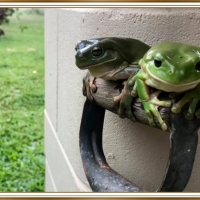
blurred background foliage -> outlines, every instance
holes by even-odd
[[[44,101],[44,17],[42,9],[30,9],[0,8],[0,28],[3,32],[0,38],[0,53],[1,57],[0,68],[0,153],[1,157],[0,162],[0,192],[40,192],[44,191],[45,162],[44,155],[44,125],[43,121]]]
[[[11,8],[0,8],[0,25],[4,24],[2,23],[8,24],[9,22],[9,17],[12,16],[13,12],[14,14],[15,9]],[[4,33],[4,32],[1,28],[0,30],[0,36],[5,34]]]

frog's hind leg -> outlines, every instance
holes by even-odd
[[[133,97],[137,97],[138,96],[137,89],[137,83],[136,81],[131,92],[131,96]]]
[[[198,113],[200,112],[198,111],[195,113],[196,107],[200,99],[200,97],[193,97],[193,94],[191,93],[186,93],[184,96],[178,103],[174,104],[171,110],[172,112],[178,114],[176,113],[180,113],[184,105],[189,102],[189,106],[188,111],[185,117],[189,120],[192,120],[194,117],[194,113],[198,118],[200,117]]]
[[[191,100],[192,99],[188,97],[190,96],[186,93],[182,99],[178,102],[173,105],[171,109],[172,112],[177,114],[181,112],[182,108],[185,104]]]
[[[162,91],[159,90],[151,94],[150,95],[149,99],[147,100],[142,101],[144,108],[145,111],[147,115],[150,127],[151,126],[155,126],[155,123],[153,117],[154,116],[156,117],[162,129],[163,130],[167,130],[167,126],[163,120],[159,112],[158,111],[158,107],[161,106],[166,107],[170,107],[171,105],[171,100],[165,101],[160,101],[158,98],[159,95]]]
[[[186,103],[190,101],[190,98],[188,98],[188,94],[185,94],[183,98],[178,102],[173,105],[171,109],[172,112],[177,114],[181,112],[182,108]]]
[[[189,106],[188,111],[185,116],[188,120],[192,120],[194,118],[194,114],[195,116],[196,114],[197,118],[200,118],[200,112],[199,110],[195,113],[196,108],[198,103],[200,99],[200,98],[199,94],[197,97],[196,93],[199,92],[195,90],[193,91],[191,90],[190,92],[186,93],[180,101],[173,105],[173,107],[171,109],[172,112],[175,113],[180,113],[184,105],[189,102]]]
[[[194,112],[196,115],[198,119],[199,118],[198,115],[198,111],[195,113],[196,107],[199,101],[199,98],[194,98],[190,104],[188,110],[188,111],[185,117],[187,118],[185,119],[192,120],[193,120],[194,116]]]

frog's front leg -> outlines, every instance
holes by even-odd
[[[198,86],[188,92],[186,92],[182,99],[178,102],[173,105],[171,110],[172,110],[173,113],[180,113],[184,105],[189,102],[189,107],[185,117],[189,120],[191,120],[194,118],[194,114],[196,114],[197,117],[198,118],[200,118],[200,110],[197,111],[196,110],[196,107],[198,103],[200,100],[200,85],[198,85]]]
[[[133,97],[131,95],[130,90],[127,90],[126,86],[125,86],[120,95],[120,102],[119,107],[118,114],[121,118],[125,118],[125,116],[126,116],[132,120],[135,121],[135,119],[132,113],[132,109],[131,108]],[[128,104],[130,106],[125,106]]]
[[[95,93],[97,90],[97,88],[95,84],[96,77],[91,77],[90,80],[90,87],[93,93]]]
[[[120,102],[119,106],[118,115],[122,118],[124,118],[126,116],[133,121],[135,121],[135,118],[132,113],[132,107],[131,109],[133,99],[133,95],[131,95],[131,91],[133,91],[135,80],[136,75],[137,77],[138,69],[136,72],[132,73],[132,74],[128,79],[125,83],[124,81],[124,87],[120,95],[119,94],[120,99],[119,97]],[[135,98],[138,95],[134,95]],[[136,92],[135,94],[137,94]]]
[[[94,83],[95,79],[95,77],[92,77],[89,72],[88,72],[84,78],[83,79],[83,86],[82,91],[84,96],[85,96],[91,101],[93,101],[93,97],[91,93],[97,92],[96,91],[96,87]]]
[[[133,64],[133,62],[130,66],[127,62],[123,62],[121,66],[120,65],[120,70],[115,71],[112,76],[113,77],[112,79],[116,80],[120,80],[124,79],[124,80],[126,79],[127,81],[125,81],[121,84],[124,86],[124,87],[122,91],[119,96],[114,97],[114,104],[118,104],[119,103],[121,104],[122,101],[121,101],[125,93],[126,90],[127,92],[126,83],[127,83],[128,80],[129,81],[130,77],[134,77],[138,72],[140,70],[138,66],[138,63]],[[122,110],[122,108],[121,111],[123,112],[121,112],[118,113],[120,113],[124,112]],[[134,84],[133,82],[132,86]],[[130,86],[130,81],[129,84]],[[121,70],[122,69],[124,70]]]
[[[167,130],[167,126],[160,115],[159,111],[158,113],[158,108],[159,106],[170,107],[171,105],[171,100],[165,101],[161,101],[157,98],[161,92],[162,91],[158,91],[150,95],[149,86],[145,84],[146,76],[146,74],[140,74],[136,79],[138,95],[141,100],[145,111],[147,115],[150,126],[155,126],[154,117],[155,116],[160,124],[160,125],[163,130]]]
[[[114,104],[116,105],[121,102],[123,95],[124,89],[125,88],[123,88],[122,92],[117,96],[113,97]],[[123,84],[123,87],[125,87],[127,81],[123,81],[122,86]]]

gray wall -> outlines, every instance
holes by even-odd
[[[45,48],[46,54],[45,60],[46,72],[45,76],[46,90],[45,135],[46,173],[46,191],[57,191],[61,192],[74,191],[90,191],[82,166],[79,152],[78,135],[83,105],[85,99],[82,95],[82,77],[86,74],[76,67],[74,58],[75,52],[74,47],[78,40],[100,37],[116,36],[136,38],[150,45],[154,45],[162,41],[176,41],[200,46],[200,9],[194,8],[105,8],[71,8],[67,9],[46,9],[45,14]],[[108,162],[112,168],[127,178],[148,191],[155,191],[160,184],[163,177],[169,152],[169,134],[151,127],[136,123],[134,123],[127,119],[122,120],[118,116],[106,111],[104,130],[104,149]],[[200,191],[200,174],[199,170],[200,164],[200,149],[198,149],[191,178],[185,191]]]

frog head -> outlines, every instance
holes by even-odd
[[[116,70],[116,71],[122,68],[122,64],[127,66],[133,62],[138,62],[139,60],[149,48],[149,46],[143,43],[138,40],[126,38],[109,37],[111,38],[99,38],[95,39],[83,40],[78,43],[75,48],[76,52],[76,64],[78,68],[83,69],[88,69],[92,76],[98,77],[102,77],[106,73],[110,71]]]
[[[193,46],[174,42],[165,42],[154,46],[145,54],[142,60],[140,60],[140,65],[144,73],[148,73],[148,80],[146,80],[146,83],[151,86],[168,92],[180,92],[188,90],[194,88],[200,81],[200,47]]]

